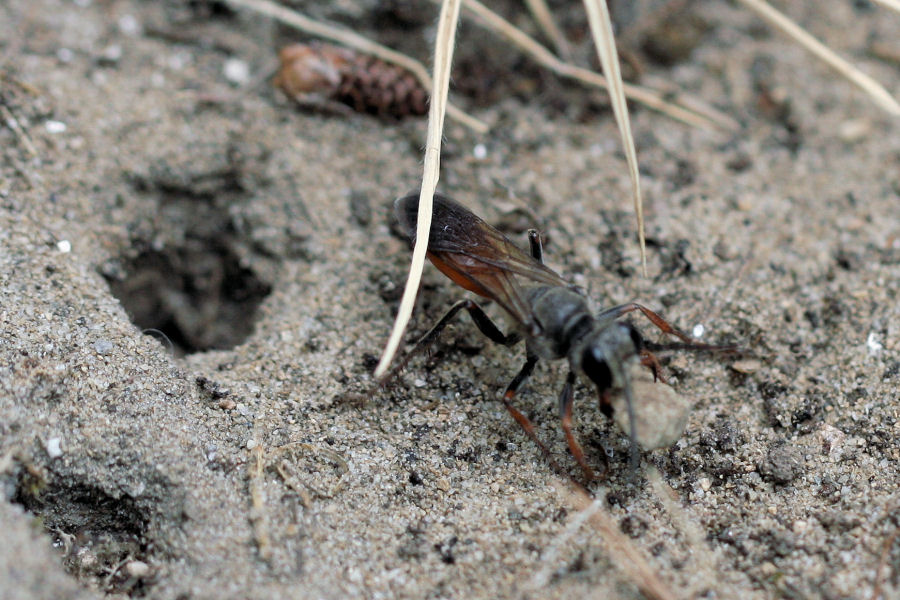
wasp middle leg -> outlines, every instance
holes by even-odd
[[[513,406],[512,401],[519,388],[532,373],[538,361],[538,356],[529,353],[523,366],[508,386],[502,397],[502,401],[506,409],[528,436],[540,449],[546,460],[555,471],[564,476],[569,477],[573,484],[583,489],[579,483],[570,477],[564,469],[556,462],[547,446],[539,439],[532,423],[526,415]],[[589,468],[583,463],[582,468],[587,468],[586,473],[588,480],[592,479],[593,475]]]

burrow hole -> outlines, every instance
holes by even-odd
[[[152,583],[152,579],[138,578],[129,575],[127,565],[134,561],[152,565],[151,552],[146,538],[147,520],[129,497],[113,498],[98,488],[79,484],[69,487],[50,484],[47,480],[27,471],[19,481],[13,501],[40,518],[43,527],[49,533],[67,571],[82,582],[90,582],[92,587],[110,594],[126,594],[132,597],[142,597]]]
[[[240,344],[252,333],[259,306],[273,288],[250,267],[252,252],[234,226],[229,208],[235,197],[232,178],[223,178],[220,189],[210,193],[207,179],[202,194],[188,188],[180,189],[143,180],[137,182],[137,190],[155,192],[159,209],[154,220],[153,234],[136,237],[129,254],[104,265],[101,271],[134,324],[145,333],[160,338],[165,345],[171,344],[176,357],[204,351],[230,349]]]

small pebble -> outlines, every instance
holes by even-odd
[[[242,86],[248,83],[250,79],[250,68],[246,61],[235,58],[228,58],[223,65],[223,72],[224,76],[228,82],[236,86]]]
[[[72,50],[68,48],[63,47],[56,50],[56,55],[58,60],[63,63],[68,63],[72,61],[74,57],[74,54]]]
[[[115,64],[122,58],[123,52],[122,46],[117,44],[111,44],[103,49],[99,57],[101,61],[106,64]]]
[[[743,374],[751,374],[758,371],[762,368],[762,362],[756,359],[747,359],[745,360],[739,360],[734,362],[729,366],[736,372]]]
[[[103,355],[107,355],[111,353],[114,347],[110,341],[105,339],[101,339],[94,343],[94,349],[98,354]]]
[[[57,134],[65,132],[67,129],[67,125],[63,122],[56,120],[48,120],[43,124],[47,132],[53,134]]]
[[[121,17],[118,21],[118,26],[122,33],[128,35],[136,35],[140,33],[141,27],[140,22],[132,15],[128,14]]]
[[[883,344],[879,341],[878,336],[875,332],[870,332],[867,337],[866,344],[870,355],[874,355],[880,353],[883,349]]]
[[[67,240],[62,240],[57,243],[57,249],[62,253],[69,253],[72,248],[71,242]]]
[[[125,566],[125,569],[129,576],[136,578],[144,578],[149,574],[150,568],[145,562],[137,560],[128,562]]]
[[[61,438],[57,437],[54,437],[47,440],[45,446],[46,451],[49,457],[53,459],[60,457],[63,453],[61,447]]]
[[[849,143],[861,141],[869,135],[872,129],[872,123],[867,119],[851,119],[840,124],[838,128],[838,135],[842,141]]]
[[[711,482],[709,478],[704,477],[699,479],[699,484],[701,488],[705,491],[708,491],[711,487]]]

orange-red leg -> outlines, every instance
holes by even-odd
[[[587,481],[594,480],[594,475],[593,471],[588,464],[585,458],[584,452],[576,439],[572,430],[572,412],[574,401],[573,387],[576,379],[575,374],[570,372],[559,398],[559,410],[562,428],[572,455],[581,468]]]
[[[644,306],[636,303],[628,303],[622,305],[616,306],[602,312],[597,316],[601,319],[608,317],[614,319],[633,311],[638,310],[659,329],[665,333],[677,337],[683,341],[689,343],[698,343],[695,339],[678,329],[668,321],[655,312]]]
[[[647,350],[640,350],[641,365],[649,368],[653,375],[654,381],[658,381],[662,383],[667,383],[662,371],[662,367],[656,355]]]

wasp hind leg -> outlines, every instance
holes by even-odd
[[[687,343],[696,344],[706,346],[687,334],[677,329],[674,325],[652,310],[638,303],[628,303],[616,306],[601,312],[597,317],[599,319],[610,318],[614,319],[631,312],[638,310],[654,325],[664,333],[674,336]]]

